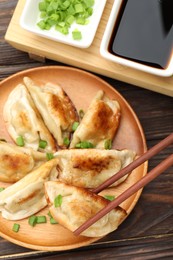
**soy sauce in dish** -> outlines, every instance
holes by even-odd
[[[170,58],[173,53],[173,0],[124,0],[121,7],[117,21],[115,25],[114,30],[109,46],[109,51],[116,55],[147,65],[158,68],[164,69],[168,66]]]

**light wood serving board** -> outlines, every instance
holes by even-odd
[[[91,46],[86,49],[82,49],[74,47],[53,41],[35,35],[25,30],[20,27],[19,20],[26,0],[19,0],[10,23],[5,36],[6,41],[11,45],[16,48],[23,51],[28,53],[34,57],[38,58],[39,57],[46,58],[60,62],[96,73],[112,78],[132,84],[141,87],[160,93],[170,96],[173,96],[173,76],[169,77],[161,77],[153,75],[133,69],[114,63],[103,58],[100,54],[100,45],[102,38],[113,4],[114,0],[107,0],[107,1],[99,26],[93,42]]]

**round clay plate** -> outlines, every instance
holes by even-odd
[[[82,109],[86,111],[91,101],[99,89],[103,90],[109,98],[117,100],[121,107],[121,112],[122,114],[119,128],[114,140],[113,145],[113,149],[123,149],[125,148],[134,150],[138,156],[142,154],[147,150],[146,146],[145,137],[139,121],[132,109],[123,97],[111,86],[101,79],[87,72],[75,68],[56,66],[49,66],[47,67],[40,67],[20,72],[4,80],[0,84],[0,138],[4,138],[8,141],[12,141],[9,136],[6,130],[3,119],[3,107],[11,90],[17,86],[17,84],[22,83],[24,76],[29,76],[39,85],[50,82],[60,85],[69,96],[78,110]],[[80,236],[76,237],[68,230],[57,224],[50,224],[48,215],[48,207],[38,213],[38,215],[47,215],[47,223],[34,226],[36,227],[31,227],[28,223],[28,219],[21,220],[15,222],[20,224],[20,229],[18,233],[15,233],[12,229],[14,221],[9,221],[0,217],[0,235],[4,238],[18,245],[32,249],[43,250],[65,250],[85,246],[98,240],[100,238],[91,238]],[[103,191],[102,194],[109,194],[117,196],[147,173],[147,162],[146,162],[131,173],[126,180],[116,188],[111,188]],[[121,205],[127,212],[127,216],[131,212],[139,198],[141,190],[128,199]],[[0,187],[5,187],[9,185],[1,182]]]

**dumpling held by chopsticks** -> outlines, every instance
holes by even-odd
[[[58,159],[57,164],[57,168],[59,175],[59,180],[72,185],[85,188],[95,188],[129,164],[134,160],[135,154],[132,150],[126,149],[120,151],[118,150],[89,149],[68,149],[59,151],[55,155]],[[111,186],[115,186],[123,182],[127,178],[128,174],[121,178]]]
[[[73,232],[80,226],[99,211],[108,205],[109,201],[104,198],[85,189],[68,185],[58,181],[49,181],[45,183],[46,196],[50,207],[50,212],[54,219],[60,224]],[[82,233],[82,235],[90,237],[100,237],[105,235],[117,229],[126,216],[126,212],[120,207],[118,207],[111,211],[103,217]]]

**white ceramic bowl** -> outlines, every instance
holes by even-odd
[[[76,47],[83,48],[88,48],[91,44],[93,40],[98,26],[106,3],[106,0],[95,0],[95,3],[93,7],[93,14],[88,18],[90,22],[86,25],[79,25],[75,23],[72,24],[68,35],[64,35],[53,28],[49,30],[44,30],[40,29],[37,25],[37,22],[40,20],[39,15],[39,10],[38,5],[41,0],[26,0],[26,1],[20,20],[20,26],[24,29],[37,35],[56,41],[71,45]],[[74,29],[78,29],[82,34],[82,39],[80,40],[74,40],[72,37],[71,33]]]
[[[139,70],[156,75],[161,76],[167,77],[173,75],[173,51],[168,65],[166,69],[162,69],[150,66],[148,66],[138,62],[132,61],[129,59],[118,56],[117,56],[109,51],[109,46],[111,39],[112,34],[115,26],[115,24],[118,18],[119,12],[121,8],[121,6],[124,0],[116,0],[114,2],[112,10],[107,24],[102,40],[100,47],[100,52],[103,57],[113,62],[133,68]]]

